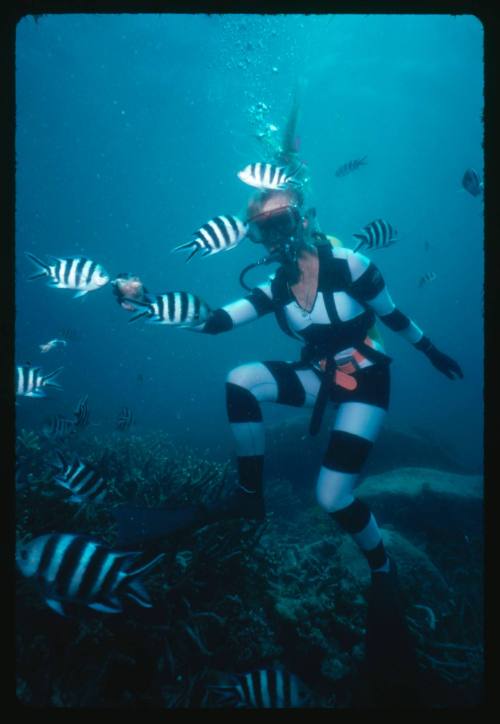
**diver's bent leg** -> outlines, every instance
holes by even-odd
[[[389,564],[378,525],[367,505],[353,496],[352,491],[380,428],[385,412],[383,408],[358,402],[341,404],[333,429],[318,480],[317,489],[317,497],[320,504],[344,530],[352,536],[364,554],[372,572],[388,572]]]
[[[228,498],[215,504],[211,508],[214,520],[235,517],[263,518],[265,514],[263,494],[263,470],[265,443],[264,428],[260,402],[273,402],[297,407],[313,405],[319,388],[318,376],[311,369],[296,370],[291,363],[276,361],[245,364],[234,369],[229,373],[226,384],[227,414],[236,445],[239,485],[237,490]]]

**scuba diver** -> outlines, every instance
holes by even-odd
[[[208,319],[191,330],[217,336],[273,312],[281,331],[304,344],[299,362],[272,360],[249,362],[229,371],[226,382],[227,413],[236,448],[238,482],[227,496],[210,504],[186,506],[177,510],[144,508],[124,505],[114,510],[121,545],[154,544],[166,537],[218,521],[232,519],[265,519],[265,505],[263,484],[265,441],[261,405],[265,402],[312,409],[310,433],[316,435],[329,401],[336,406],[336,413],[330,422],[328,442],[316,484],[317,502],[338,526],[353,538],[366,559],[371,572],[367,635],[367,660],[377,677],[381,660],[393,681],[405,670],[416,667],[399,595],[395,562],[387,555],[377,521],[367,505],[354,495],[355,487],[382,425],[389,405],[391,359],[385,352],[375,325],[377,319],[425,355],[436,369],[451,379],[464,376],[457,362],[437,348],[411,318],[405,315],[394,303],[379,269],[367,256],[342,246],[340,241],[319,231],[314,210],[304,208],[304,195],[300,183],[277,189],[260,189],[250,199],[247,210],[248,239],[267,250],[264,258],[244,270],[240,279],[250,294],[210,312]],[[251,289],[244,283],[245,274],[250,268],[274,262],[280,265],[271,279]]]
[[[119,275],[111,282],[112,290],[116,298],[117,302],[124,310],[132,312],[137,310],[133,303],[134,301],[141,302],[150,302],[150,297],[148,291],[139,277],[127,272],[117,274]]]

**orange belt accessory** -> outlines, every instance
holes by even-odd
[[[358,385],[356,380],[353,375],[359,367],[361,361],[365,359],[358,350],[354,350],[351,356],[351,359],[342,364],[338,364],[335,371],[334,382],[337,385],[347,390],[352,390],[356,389]],[[320,368],[324,371],[326,367],[326,359],[321,359],[319,363]]]

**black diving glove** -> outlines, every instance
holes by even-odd
[[[447,355],[439,351],[425,335],[419,342],[415,344],[415,347],[424,353],[432,363],[434,367],[451,379],[459,378],[463,379],[464,375],[460,367],[457,362]]]

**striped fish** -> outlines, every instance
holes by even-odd
[[[433,281],[437,278],[437,276],[435,272],[431,271],[424,274],[420,277],[418,287],[419,285],[419,289],[427,283]]]
[[[72,419],[65,418],[61,415],[57,414],[52,416],[46,421],[44,423],[42,427],[42,434],[48,439],[62,439],[70,435],[75,434],[77,430],[75,421]]]
[[[74,412],[75,424],[77,428],[82,428],[86,427],[89,423],[90,415],[87,403],[88,395],[86,395],[79,400],[75,408]]]
[[[75,298],[82,296],[109,283],[110,277],[101,265],[84,257],[72,257],[62,258],[50,257],[54,260],[54,264],[47,264],[31,253],[26,252],[27,257],[42,270],[30,276],[29,281],[42,277],[48,277],[48,284],[54,287],[76,290]]]
[[[111,613],[120,613],[123,609],[123,597],[129,598],[144,607],[151,607],[153,603],[138,577],[147,572],[163,558],[165,554],[161,554],[146,564],[139,565],[137,559],[143,554],[139,552],[123,552],[111,549],[99,541],[81,535],[54,533],[50,533],[35,538],[28,543],[19,547],[16,553],[16,562],[22,574],[39,582],[46,602],[52,609],[61,615],[67,614],[64,607],[66,603],[83,605],[100,612]]]
[[[398,241],[397,234],[397,230],[388,222],[382,219],[378,219],[367,224],[361,232],[352,236],[360,241],[354,249],[355,253],[360,247],[365,246],[369,249],[379,249],[389,246]]]
[[[257,163],[249,164],[241,171],[236,175],[245,183],[259,189],[265,189],[276,190],[283,189],[290,185],[301,185],[297,177],[304,166],[302,162],[292,169],[288,167],[265,163]]]
[[[248,225],[243,222],[237,217],[230,215],[225,216],[218,216],[209,221],[194,233],[195,238],[191,241],[176,247],[171,251],[177,251],[192,248],[191,254],[187,257],[186,262],[190,260],[198,251],[202,251],[202,256],[212,255],[223,250],[234,249],[245,236],[248,230]]]
[[[127,407],[123,407],[120,411],[117,417],[116,424],[116,429],[122,431],[127,431],[131,426],[134,420],[133,415],[131,409]]]
[[[93,467],[81,461],[76,454],[71,463],[67,462],[62,452],[57,449],[58,465],[60,472],[52,478],[59,485],[71,492],[72,496],[68,498],[68,502],[73,503],[80,503],[86,501],[102,502],[107,493],[105,480]]]
[[[297,676],[281,669],[262,669],[256,671],[230,676],[227,684],[219,686],[208,686],[209,692],[219,698],[219,703],[236,708],[292,708],[308,706],[312,703],[311,694]]]
[[[63,370],[62,366],[51,373],[44,375],[41,368],[27,363],[25,364],[16,366],[16,380],[15,384],[16,390],[16,395],[21,396],[38,398],[46,396],[45,388],[62,390],[62,388],[58,383],[54,382],[54,378]]]
[[[347,162],[338,167],[335,173],[335,177],[343,177],[356,170],[362,166],[362,165],[366,165],[366,156],[360,159],[354,159]]]
[[[41,353],[46,353],[53,349],[60,347],[67,347],[67,341],[63,339],[52,339],[47,343],[39,345]]]
[[[201,324],[207,320],[210,314],[210,309],[206,303],[198,297],[188,292],[181,291],[157,295],[152,303],[138,302],[134,299],[134,304],[140,307],[146,307],[145,311],[140,313],[129,319],[130,323],[142,317],[148,317],[148,322],[159,324],[165,324],[183,327],[195,326]]]

